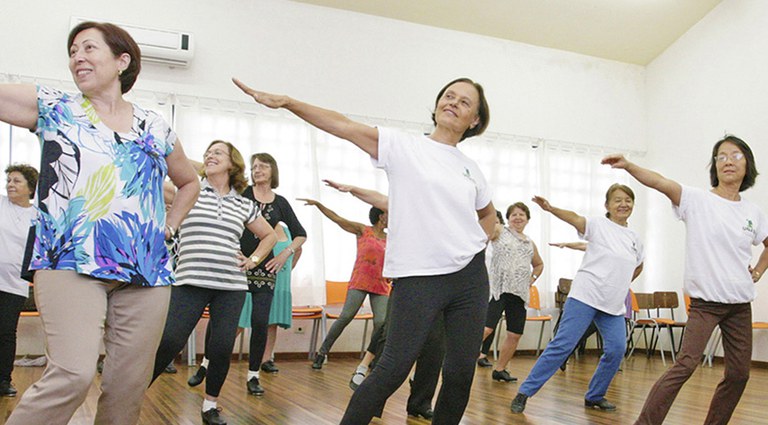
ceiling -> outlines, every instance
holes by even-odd
[[[294,0],[301,2],[432,26],[488,36],[635,64],[647,65],[723,0]]]

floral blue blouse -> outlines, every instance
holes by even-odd
[[[166,156],[172,152],[177,136],[160,115],[133,105],[134,116],[131,131],[124,134],[114,132],[101,122],[89,100],[81,94],[71,95],[41,85],[37,89],[39,114],[36,132],[42,143],[41,162],[36,201],[39,212],[29,270],[71,270],[100,279],[114,280],[144,286],[164,286],[174,283],[168,251],[164,243],[165,212],[162,185],[167,173]]]

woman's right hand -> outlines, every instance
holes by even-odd
[[[290,99],[286,96],[282,95],[276,95],[264,92],[257,91],[251,88],[236,78],[232,78],[233,83],[245,93],[253,98],[256,102],[269,108],[276,109],[284,107]]]
[[[320,204],[321,203],[313,199],[305,198],[297,198],[295,199],[305,203],[305,206],[316,206]]]
[[[337,190],[344,193],[348,193],[354,189],[354,186],[350,185],[343,184],[327,179],[323,179],[322,181],[328,186]]]

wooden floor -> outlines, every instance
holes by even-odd
[[[598,359],[596,355],[587,355],[571,361],[565,374],[558,371],[537,395],[529,400],[524,414],[512,414],[508,407],[518,388],[518,383],[500,383],[491,381],[489,369],[477,369],[471,396],[462,424],[514,424],[555,425],[600,424],[609,425],[632,424],[640,410],[648,390],[665,368],[659,357],[649,360],[638,354],[626,362],[612,384],[606,397],[618,406],[618,410],[610,413],[584,409],[583,396]],[[219,402],[230,425],[247,424],[282,424],[317,425],[338,423],[352,393],[346,384],[358,362],[355,358],[332,359],[321,371],[312,370],[309,361],[290,360],[278,361],[280,372],[274,375],[262,375],[262,384],[267,391],[264,397],[249,396],[244,388],[248,362],[234,362]],[[179,365],[179,374],[164,374],[148,392],[141,415],[140,424],[201,424],[200,411],[204,385],[190,389],[185,381],[195,370]],[[711,396],[723,373],[723,364],[716,364],[714,368],[699,368],[680,393],[665,423],[669,425],[690,425],[703,423]],[[768,397],[768,369],[753,368],[750,381],[730,424],[768,424],[766,404]],[[427,424],[424,420],[408,418],[405,412],[408,385],[404,385],[389,400],[383,418],[374,420],[373,424]],[[92,424],[96,400],[98,396],[97,382],[92,388],[85,404],[77,411],[70,425]],[[21,393],[41,375],[42,368],[17,368],[13,376],[15,384]],[[515,357],[509,368],[513,376],[524,378],[535,362],[534,356]],[[18,398],[0,398],[0,424],[5,423]]]

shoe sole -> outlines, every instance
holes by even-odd
[[[516,379],[511,380],[499,379],[492,379],[497,382],[509,383],[513,383],[519,381]]]
[[[248,393],[250,395],[258,396],[262,396],[266,393],[264,392],[253,392],[249,390]]]

